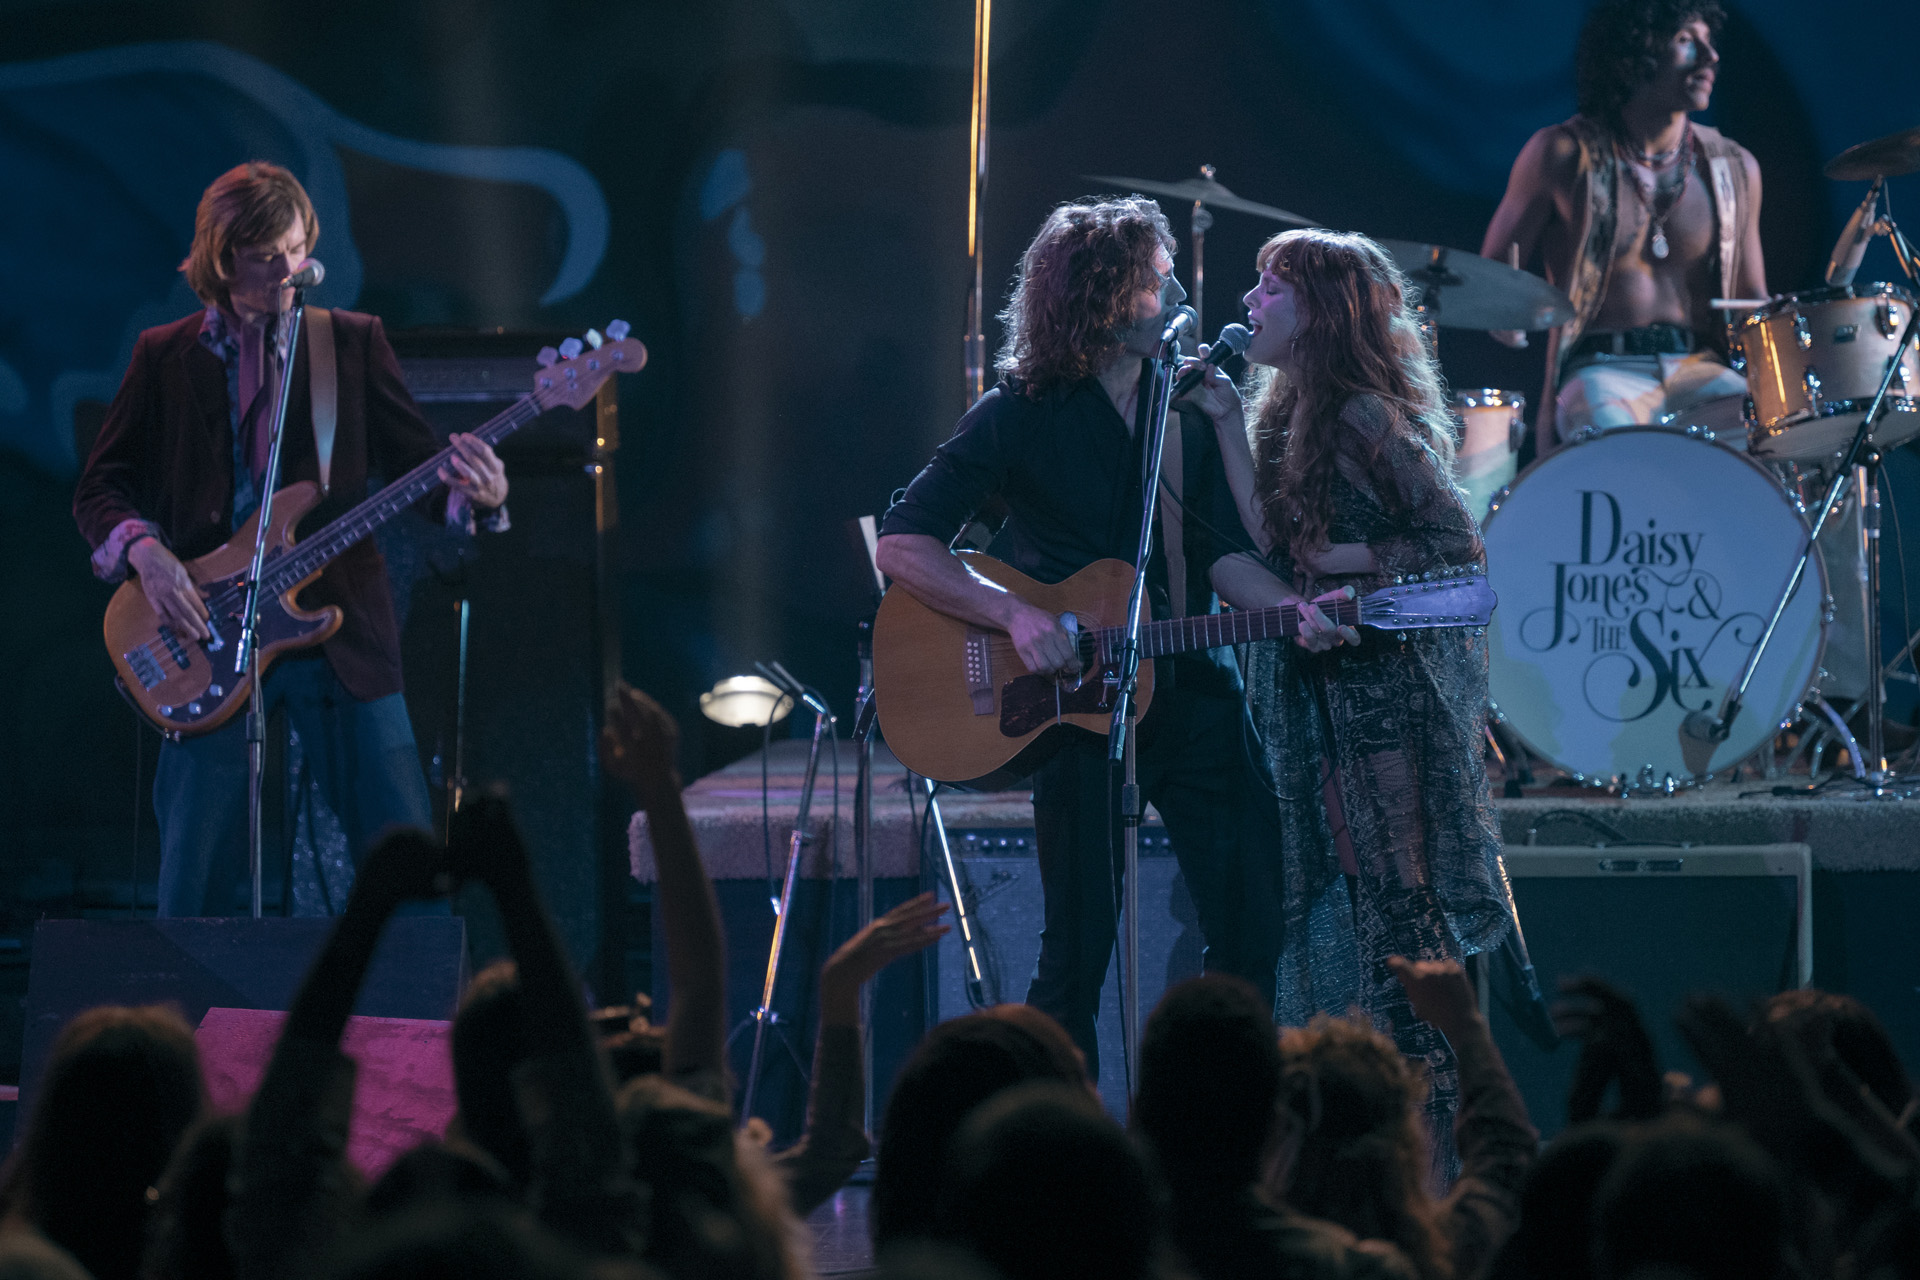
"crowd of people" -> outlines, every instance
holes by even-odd
[[[1266,996],[1232,975],[1208,975],[1170,989],[1144,1028],[1137,1088],[1126,1127],[1103,1112],[1074,1041],[1048,1014],[1016,1003],[935,1026],[894,1079],[874,1149],[861,1125],[860,988],[886,965],[937,940],[944,906],[925,895],[880,916],[837,951],[820,972],[820,1025],[805,1136],[787,1150],[769,1151],[764,1126],[735,1115],[724,1054],[724,942],[718,910],[681,802],[672,719],[647,697],[624,687],[606,733],[605,757],[648,815],[659,860],[659,906],[675,996],[666,1025],[593,1018],[536,887],[529,854],[504,798],[479,797],[460,810],[445,843],[405,830],[388,836],[362,866],[348,905],[297,995],[257,1093],[240,1116],[211,1110],[190,1026],[170,1008],[96,1007],[64,1028],[0,1190],[0,1278],[116,1280],[642,1276],[798,1280],[816,1273],[806,1220],[874,1155],[870,1218],[877,1274],[902,1277],[1320,1278],[1902,1277],[1920,1275],[1920,1106],[1889,1039],[1869,1010],[1843,995],[1788,991],[1746,1017],[1709,997],[1689,1003],[1680,1024],[1711,1080],[1664,1076],[1631,999],[1593,978],[1569,986],[1557,1017],[1581,1051],[1563,1133],[1543,1148],[1458,961],[1393,959],[1390,971],[1414,1015],[1447,1043],[1458,1075],[1457,1180],[1435,1184],[1425,1065],[1359,1016],[1276,1029]],[[480,973],[461,1002],[451,1039],[458,1111],[444,1138],[410,1149],[367,1186],[346,1156],[357,1069],[341,1038],[386,920],[407,902],[444,894],[454,878],[484,885],[497,901],[511,957]]]

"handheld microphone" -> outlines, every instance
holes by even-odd
[[[1826,272],[1826,283],[1831,286],[1850,285],[1861,264],[1867,244],[1873,238],[1876,220],[1874,216],[1884,179],[1876,179],[1861,204],[1853,213],[1838,238]]]
[[[1195,369],[1182,376],[1174,384],[1170,398],[1176,399],[1190,391],[1205,378],[1208,367],[1221,367],[1243,354],[1251,338],[1251,332],[1246,326],[1238,324],[1225,325],[1210,348],[1201,368]]]
[[[1192,307],[1183,304],[1173,309],[1167,320],[1159,341],[1163,347],[1174,345],[1181,336],[1191,331],[1198,319],[1198,315]]]
[[[300,269],[281,281],[279,286],[300,289],[309,288],[318,285],[325,277],[325,267],[318,259],[308,259]]]

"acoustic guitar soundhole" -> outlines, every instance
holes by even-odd
[[[1076,688],[1069,688],[1046,676],[1030,674],[1011,679],[1002,689],[1000,727],[1004,737],[1021,737],[1055,722],[1065,715],[1112,712],[1112,686],[1098,675],[1091,675]]]

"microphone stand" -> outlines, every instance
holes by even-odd
[[[1125,1065],[1130,1089],[1137,1078],[1139,1043],[1139,981],[1138,839],[1143,807],[1137,780],[1137,747],[1133,731],[1147,570],[1153,551],[1153,531],[1163,460],[1163,445],[1171,399],[1172,373],[1178,358],[1177,338],[1164,337],[1152,362],[1151,384],[1146,408],[1143,465],[1143,508],[1125,629],[1117,657],[1116,687],[1109,737],[1109,767],[1118,766],[1122,777],[1119,810],[1123,860],[1123,997],[1121,1003]]]
[[[772,1007],[803,850],[814,841],[808,826],[822,743],[836,723],[830,708],[812,691],[790,675],[778,662],[756,665],[764,676],[816,715],[796,816],[782,890],[775,909],[776,919],[768,957],[760,1005],[728,1036],[729,1046],[751,1020],[754,1027],[749,1069],[739,1102],[739,1116],[743,1126],[751,1116],[762,1067],[765,1037],[768,1026],[782,1021]],[[808,1073],[792,1043],[785,1044],[803,1079]]]
[[[262,476],[256,516],[255,544],[247,574],[241,633],[234,654],[234,673],[247,675],[250,681],[245,733],[248,753],[248,856],[251,917],[262,918],[264,749],[266,716],[263,689],[259,634],[261,586],[275,494],[280,471],[285,424],[304,313],[304,287],[295,287],[289,317],[287,343],[266,468]]]
[[[1804,577],[1818,539],[1848,484],[1857,482],[1864,530],[1869,543],[1866,636],[1869,683],[1865,696],[1869,721],[1865,783],[1872,798],[1905,798],[1888,789],[1889,776],[1884,753],[1884,716],[1879,625],[1879,503],[1878,478],[1882,455],[1870,439],[1873,428],[1884,413],[1891,382],[1900,370],[1900,358],[1920,325],[1920,308],[1913,308],[1878,389],[1822,499],[1821,508],[1763,632],[1749,654],[1736,684],[1730,689],[1717,716],[1710,719],[1704,711],[1690,713],[1683,724],[1684,734],[1717,744],[1727,739],[1761,658],[1773,638],[1779,622]]]

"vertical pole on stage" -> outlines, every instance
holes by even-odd
[[[1190,216],[1190,241],[1193,265],[1191,271],[1192,283],[1191,304],[1196,315],[1193,327],[1195,335],[1204,335],[1204,266],[1206,234],[1213,222],[1213,216],[1201,200],[1194,200]],[[1217,169],[1209,163],[1199,167],[1202,178],[1210,182],[1214,180]]]
[[[967,402],[970,407],[985,392],[986,368],[984,329],[984,200],[988,171],[989,85],[989,55],[992,0],[975,0],[972,99],[970,122],[970,171],[968,191],[968,248],[971,271],[964,350]]]
[[[241,635],[236,648],[234,670],[250,676],[249,702],[245,725],[248,760],[248,859],[251,917],[262,918],[264,753],[266,714],[262,681],[264,670],[259,632],[262,578],[267,556],[275,488],[279,478],[285,425],[304,312],[305,287],[295,287],[292,298],[285,355],[280,374],[279,397],[271,430],[269,455],[259,487],[255,543],[247,575]]]

